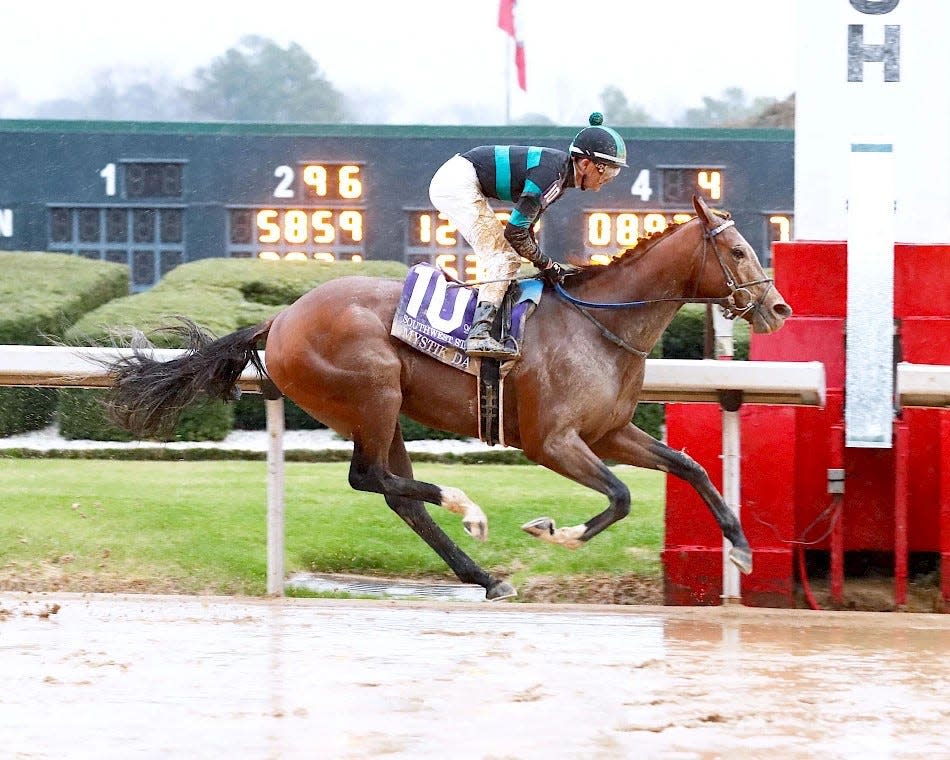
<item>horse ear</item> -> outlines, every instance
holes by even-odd
[[[710,225],[714,223],[712,213],[702,198],[694,194],[692,197],[692,202],[697,214],[697,216],[703,220],[705,224]]]

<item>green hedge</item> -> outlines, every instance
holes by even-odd
[[[263,397],[259,394],[243,394],[240,400],[233,405],[234,413],[234,428],[244,430],[262,430],[266,428],[266,410]],[[316,420],[299,407],[290,398],[284,398],[284,420],[285,428],[289,430],[306,429],[322,429],[327,427]]]
[[[57,402],[57,392],[52,389],[38,389],[32,388],[6,387],[0,389],[0,438],[44,428],[53,423]]]
[[[219,336],[259,322],[276,313],[319,284],[342,276],[363,275],[403,278],[407,270],[403,263],[388,261],[360,262],[267,262],[254,259],[211,258],[192,262],[175,268],[149,291],[113,301],[86,315],[69,330],[69,340],[89,339],[98,343],[108,339],[110,329],[132,327],[148,332],[168,322],[171,315],[184,315]],[[164,342],[164,347],[175,347]]]
[[[170,322],[174,315],[186,316],[218,336],[258,323],[276,313],[319,284],[342,276],[361,275],[403,278],[407,270],[403,264],[396,262],[268,262],[252,259],[213,258],[178,266],[148,292],[115,300],[84,316],[69,331],[67,337],[70,343],[89,345],[110,344],[113,330],[126,331],[133,328],[149,333]],[[245,428],[265,427],[264,406],[259,396],[248,395],[236,404],[209,404],[188,410],[168,437],[172,440],[222,440],[236,424]],[[72,436],[104,440],[121,440],[124,434],[109,425],[101,404],[73,401],[59,410],[61,428]],[[320,426],[293,404],[286,404],[288,427]],[[178,348],[166,335],[150,335],[156,346]]]
[[[405,441],[428,440],[467,440],[467,436],[460,435],[427,427],[403,415],[400,418],[400,424]]]
[[[70,327],[83,315],[112,300],[128,294],[128,269],[124,265],[95,261],[71,255],[29,252],[0,252],[0,301],[3,305],[0,315],[0,344],[48,345],[47,335],[61,339]]]
[[[680,309],[673,321],[664,333],[660,342],[663,358],[688,359],[704,359],[704,331],[706,308],[703,304],[687,304]],[[749,324],[743,320],[735,320],[734,325],[734,359],[747,361],[749,353]]]
[[[132,436],[126,432],[109,424],[103,410],[104,391],[92,389],[63,389],[60,394],[58,414],[60,434],[67,439],[110,441],[132,441]],[[174,429],[169,435],[161,437],[162,441],[222,441],[232,429],[234,421],[234,406],[217,401],[198,405],[185,409]]]
[[[128,268],[118,264],[94,261],[70,255],[32,252],[0,252],[0,339],[0,345],[48,345],[51,339],[60,341],[71,325],[85,313],[105,303],[128,293]],[[43,428],[52,423],[55,416],[58,394],[55,390],[26,388],[0,388],[0,437]]]
[[[660,403],[646,402],[638,405],[634,413],[633,422],[636,426],[658,439],[662,439],[662,428],[665,418],[665,406]]]

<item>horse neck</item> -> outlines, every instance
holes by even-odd
[[[601,303],[615,303],[666,298],[683,299],[693,296],[693,275],[701,239],[702,226],[696,219],[683,225],[645,249],[641,254],[630,254],[615,261],[582,284],[575,294],[584,300]],[[683,302],[665,301],[620,310],[594,310],[597,319],[631,345],[643,350],[649,350],[659,339],[681,306]]]

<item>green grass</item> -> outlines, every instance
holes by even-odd
[[[263,594],[266,582],[266,465],[262,462],[152,462],[0,459],[0,588],[167,591]],[[428,510],[448,534],[483,567],[515,581],[540,575],[566,576],[592,573],[639,574],[658,578],[663,516],[663,475],[624,467],[614,470],[634,494],[631,514],[576,552],[543,543],[520,530],[521,523],[548,514],[561,526],[579,524],[605,508],[605,497],[536,466],[419,464],[415,475],[422,480],[462,488],[489,516],[489,541],[482,545],[464,533],[458,517],[432,505]],[[455,579],[442,562],[376,495],[353,491],[347,484],[347,465],[334,463],[287,463],[285,471],[286,572],[312,571]]]

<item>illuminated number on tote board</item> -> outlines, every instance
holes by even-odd
[[[725,176],[723,168],[707,167],[692,167],[674,166],[660,168],[661,184],[661,201],[666,204],[689,207],[693,194],[699,195],[708,201],[719,201],[723,199],[725,190]]]
[[[338,176],[339,182],[339,193],[342,198],[349,199],[359,198],[362,194],[362,184],[358,176],[360,171],[360,167],[353,165],[345,165],[340,167]]]
[[[341,229],[349,233],[351,241],[356,242],[362,241],[363,237],[363,216],[361,212],[352,210],[341,211],[339,218],[339,224]]]
[[[313,231],[313,241],[317,243],[324,244],[332,243],[335,238],[335,228],[331,222],[333,214],[331,210],[321,210],[313,212],[311,219]]]
[[[792,239],[793,229],[792,231],[793,218],[791,214],[783,213],[777,214],[767,214],[766,243],[770,250],[773,242],[787,242]]]
[[[332,244],[342,238],[343,245],[352,245],[362,242],[364,235],[363,212],[358,210],[315,209],[291,208],[287,209],[261,209],[256,212],[256,243],[281,243],[300,245],[311,243],[322,245]],[[244,213],[238,212],[232,216],[232,243],[245,244],[249,242]]]
[[[635,213],[623,211],[594,211],[587,214],[587,233],[584,243],[586,248],[595,249],[611,247],[615,249],[633,247],[641,237],[662,233],[669,225],[682,223],[689,220],[693,215],[684,212],[646,211]],[[603,263],[603,253],[595,251],[590,254],[598,256],[598,263]]]
[[[312,189],[314,195],[321,197],[326,197],[328,190],[328,174],[326,168],[321,165],[308,165],[304,167],[303,176],[303,181],[306,186]]]
[[[353,200],[362,197],[363,185],[360,175],[362,167],[354,164],[329,164],[312,162],[303,164],[300,173],[302,182],[301,193],[306,197],[330,200]],[[294,198],[295,194],[293,187],[296,171],[290,165],[282,165],[275,168],[274,175],[280,180],[274,190],[273,196],[279,198]]]
[[[697,179],[697,185],[702,189],[707,191],[709,200],[720,200],[722,196],[722,181],[721,172],[716,170],[708,171],[703,170],[698,172]]]
[[[265,243],[273,243],[279,241],[281,237],[280,227],[273,221],[277,218],[278,212],[274,209],[262,209],[257,214],[258,242]]]

